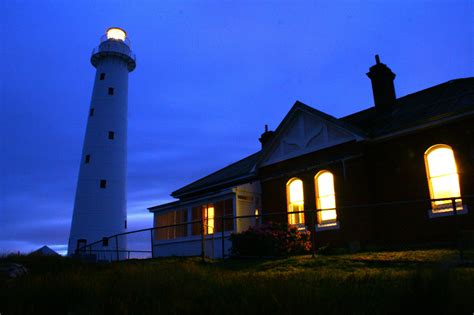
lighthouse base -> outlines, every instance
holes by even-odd
[[[68,254],[70,257],[79,259],[86,262],[108,262],[124,260],[129,259],[130,253],[127,249],[127,236],[125,235],[115,237],[109,238],[105,238],[101,241],[90,244],[88,244],[82,239],[77,240],[77,245],[74,251],[70,251]],[[74,247],[69,246],[70,249]]]

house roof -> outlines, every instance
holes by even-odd
[[[226,186],[226,184],[235,184],[241,181],[247,181],[255,175],[253,171],[261,151],[259,151],[225,167],[211,174],[200,179],[177,190],[171,193],[172,196],[177,198],[192,194],[210,188],[217,189],[215,188]]]
[[[420,126],[464,114],[474,111],[474,77],[452,80],[415,93],[398,98],[394,106],[388,110],[380,111],[374,107],[340,118],[344,122],[358,127],[370,136],[374,138]]]
[[[474,114],[474,77],[452,80],[415,93],[398,98],[395,105],[391,109],[382,111],[372,107],[338,119],[332,116],[297,101],[274,132],[276,136],[286,121],[297,110],[305,111],[319,116],[363,138],[374,138],[420,126],[463,114]],[[176,198],[181,198],[211,190],[228,187],[248,181],[255,177],[255,167],[261,157],[265,154],[265,150],[250,155],[213,173],[175,191],[171,195]]]
[[[302,110],[309,113],[320,117],[356,135],[363,138],[366,137],[365,131],[357,126],[349,123],[323,112],[318,110],[303,103],[297,100],[288,113],[282,121],[275,132],[283,126],[285,121],[297,110]]]
[[[42,247],[31,253],[32,254],[37,255],[54,256],[60,256],[58,253],[47,246],[46,245]]]

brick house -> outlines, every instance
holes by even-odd
[[[376,57],[376,63],[367,74],[372,83],[375,106],[338,119],[297,101],[289,111],[275,131],[264,131],[259,140],[263,144],[260,151],[177,190],[171,194],[177,201],[148,208],[154,215],[154,227],[205,219],[206,251],[209,256],[219,257],[231,247],[227,238],[232,232],[239,232],[258,222],[258,217],[220,221],[223,215],[229,216],[264,215],[261,220],[284,221],[315,233],[315,239],[318,246],[329,244],[341,246],[351,243],[366,245],[402,245],[453,241],[459,229],[473,229],[474,181],[474,78],[455,79],[399,98],[395,96],[394,73]],[[200,225],[190,225],[160,229],[155,234],[154,256],[199,254],[201,238]],[[432,199],[455,198],[449,201]]]

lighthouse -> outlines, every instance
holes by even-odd
[[[131,50],[130,42],[125,31],[119,27],[108,28],[105,35],[101,38],[99,46],[92,51],[91,62],[96,69],[94,82],[81,158],[68,247],[68,255],[73,254],[77,249],[112,235],[127,232],[126,191],[127,145],[128,78],[128,74],[136,68],[136,59]],[[92,246],[92,252],[102,259],[110,260],[124,257],[127,246],[127,240],[125,236],[107,239]]]

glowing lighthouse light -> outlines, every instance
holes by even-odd
[[[126,36],[126,32],[123,30],[119,28],[109,28],[106,32],[107,39],[111,39],[125,41]]]

